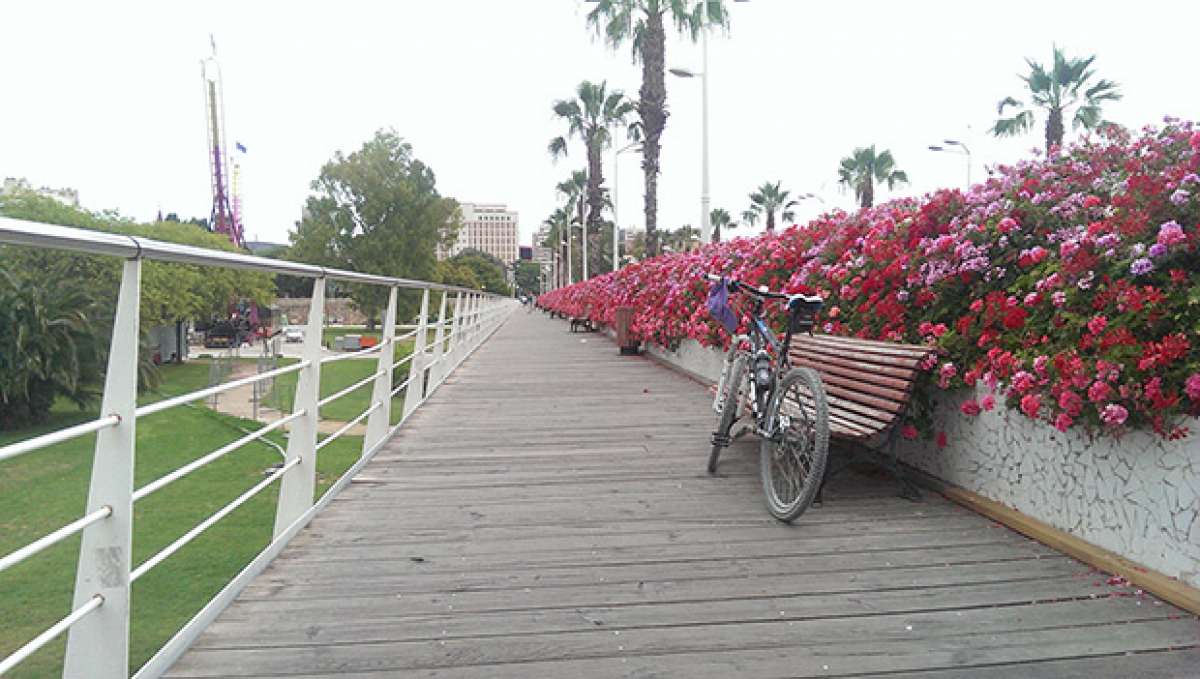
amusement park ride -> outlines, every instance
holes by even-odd
[[[238,248],[246,246],[241,215],[239,183],[240,166],[236,163],[230,163],[225,130],[223,89],[220,65],[216,57],[215,40],[210,36],[212,55],[200,62],[204,95],[212,203],[209,225],[211,231],[225,235]],[[228,314],[197,325],[197,329],[205,333],[204,345],[212,348],[239,347],[245,342],[272,336],[269,326],[269,318],[261,319],[257,305],[251,300],[231,300]],[[234,190],[230,191],[228,178],[231,173]]]

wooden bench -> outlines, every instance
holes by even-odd
[[[850,454],[844,464],[831,472],[832,465],[826,466],[826,478],[852,463],[858,451],[886,452],[884,461],[902,485],[902,495],[913,500],[921,497],[915,486],[903,473],[896,456],[896,445],[901,423],[908,408],[915,382],[922,373],[921,364],[937,351],[933,347],[866,340],[838,336],[797,334],[793,337],[789,355],[792,366],[812,368],[820,374],[826,390],[829,407],[831,437],[850,445]]]

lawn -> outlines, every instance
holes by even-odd
[[[139,580],[133,587],[131,670],[141,665],[270,541],[278,484],[273,484]],[[95,437],[88,436],[0,463],[0,555],[8,553],[78,517],[84,513]],[[280,454],[266,443],[253,442],[140,501],[135,507],[133,562],[136,566],[256,483],[267,466],[280,460]],[[41,553],[0,576],[0,658],[7,655],[70,611],[79,541],[76,537]],[[242,435],[256,423],[219,414],[200,406],[183,406],[139,420],[135,487],[139,487]],[[361,437],[344,437],[320,451],[318,495],[360,456]],[[143,403],[207,386],[209,366],[204,361],[163,368],[164,383],[157,394],[143,398]],[[24,662],[7,677],[59,677],[65,635]],[[97,415],[57,405],[50,422],[34,430],[0,434],[0,446]],[[284,438],[276,433],[271,439],[282,446]]]
[[[373,355],[369,358],[348,359],[322,365],[320,392],[321,398],[331,395],[373,374],[378,367],[377,356]],[[373,383],[368,383],[321,408],[321,419],[348,421],[359,415],[369,407],[373,393]],[[273,403],[276,398],[286,412],[291,413],[298,373],[290,373],[276,378],[274,392],[267,395],[266,402]],[[397,343],[393,360],[400,360],[413,352],[413,338]],[[405,391],[401,390],[393,400],[391,424],[399,422]],[[405,363],[393,372],[393,388],[408,378],[409,364]]]

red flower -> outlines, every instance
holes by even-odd
[[[936,445],[940,448],[945,448],[947,445],[947,437],[944,431],[938,431],[936,437]]]
[[[1022,397],[1020,403],[1020,407],[1023,413],[1029,417],[1037,419],[1041,406],[1040,395],[1031,393]]]
[[[1011,330],[1017,330],[1023,327],[1028,314],[1023,308],[1017,307],[1010,307],[1005,315],[1003,322],[1004,327]]]
[[[919,433],[916,427],[910,424],[907,424],[902,427],[901,432],[902,437],[908,440],[914,440],[918,437]]]
[[[979,415],[981,411],[980,405],[973,399],[969,399],[961,404],[960,410],[964,415],[973,416]]]
[[[1083,400],[1078,393],[1070,390],[1066,390],[1061,393],[1058,399],[1058,405],[1064,412],[1072,417],[1077,417],[1081,414],[1083,405]]]
[[[1100,198],[1094,195],[1089,195],[1084,199],[1083,204],[1083,208],[1090,208],[1098,206],[1102,202]]]

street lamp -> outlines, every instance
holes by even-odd
[[[619,215],[618,204],[619,182],[619,158],[620,154],[631,150],[640,149],[642,143],[638,142],[633,142],[619,149],[614,153],[613,168],[613,259],[612,269],[614,273],[620,269],[619,257]]]
[[[700,77],[702,88],[702,164],[701,209],[701,232],[703,243],[711,241],[710,193],[709,183],[709,137],[708,114],[708,74],[707,27],[701,29],[702,43],[702,62],[703,70],[699,72],[681,68],[672,68],[668,71],[677,77],[686,78]]]
[[[942,141],[947,146],[959,149],[955,151],[940,145],[931,145],[927,147],[934,152],[947,152],[960,154],[965,156],[966,160],[966,177],[968,190],[971,184],[971,153],[968,147],[960,141],[948,139]]]

